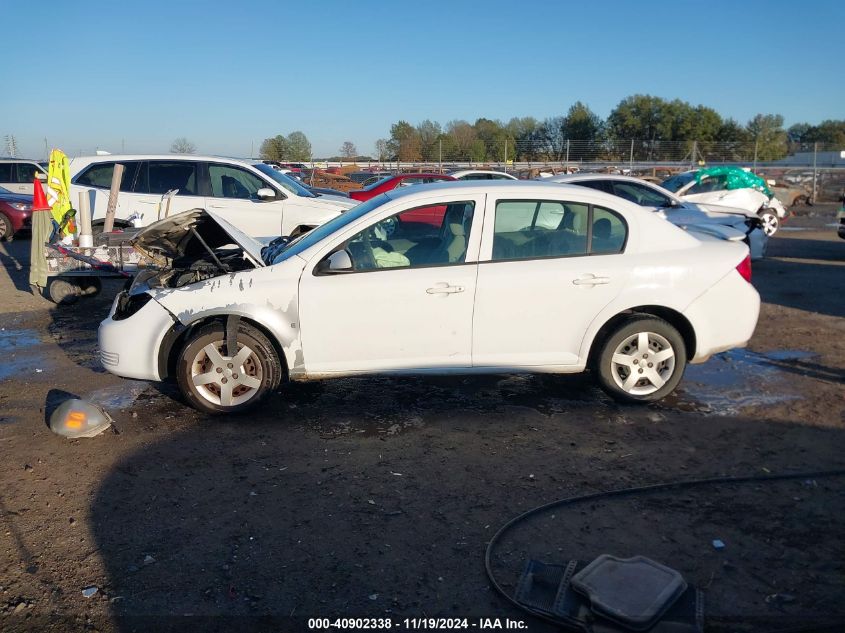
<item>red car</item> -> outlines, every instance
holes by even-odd
[[[0,240],[11,240],[15,233],[23,229],[31,230],[31,215],[33,196],[14,193],[0,186]]]
[[[401,174],[384,178],[363,189],[350,191],[349,196],[354,199],[360,201],[365,201],[387,191],[389,191],[401,186],[448,181],[453,181],[456,179],[448,175],[433,173],[411,173],[409,174]]]

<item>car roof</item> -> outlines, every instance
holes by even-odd
[[[415,172],[411,173],[407,173],[397,174],[393,176],[396,178],[402,178],[415,177],[413,178],[422,177],[440,177],[449,176],[449,174],[442,174],[434,172]]]
[[[4,158],[0,158],[0,162],[20,162],[38,164],[45,161],[39,161],[35,159],[19,158],[14,158],[6,157]]]
[[[464,181],[456,180],[447,182],[422,184],[411,187],[394,189],[383,194],[394,200],[401,198],[413,196],[420,196],[453,192],[457,190],[463,191],[468,195],[479,195],[494,192],[498,195],[502,192],[512,192],[516,196],[536,196],[551,195],[555,198],[560,197],[562,191],[569,191],[575,194],[580,198],[594,198],[612,206],[628,205],[639,210],[640,207],[617,196],[600,191],[578,186],[534,180],[530,181],[518,180]]]
[[[448,172],[448,174],[453,176],[457,175],[461,175],[475,173],[481,173],[504,174],[509,176],[513,176],[504,171],[491,169],[466,169],[462,170],[456,170]]]
[[[95,155],[75,157],[71,161],[88,163],[99,162],[109,162],[153,160],[192,161],[222,161],[248,165],[262,162],[248,159],[235,158],[222,156],[187,154],[117,154]]]
[[[643,183],[648,182],[636,177],[616,174],[609,174],[594,172],[583,172],[572,174],[563,174],[542,179],[543,182],[563,183],[587,180],[614,180],[626,182]]]

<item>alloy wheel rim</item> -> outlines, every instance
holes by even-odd
[[[262,383],[263,371],[258,355],[248,346],[238,342],[238,350],[234,356],[225,355],[225,344],[222,340],[209,343],[198,351],[191,364],[191,381],[199,395],[209,402],[219,406],[232,407],[244,404],[256,395]]]
[[[8,226],[6,221],[4,217],[0,215],[0,238],[4,238],[6,235],[8,231]]]
[[[779,223],[778,219],[772,214],[766,214],[762,215],[763,230],[767,236],[771,236],[777,231]]]
[[[638,396],[650,395],[663,387],[673,374],[675,369],[675,352],[671,344],[665,337],[653,332],[639,332],[625,338],[615,349],[611,361],[611,371],[615,384],[626,393]]]

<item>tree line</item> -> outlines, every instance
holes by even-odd
[[[748,160],[751,147],[756,158],[761,161],[781,159],[797,145],[830,144],[845,150],[845,120],[825,120],[817,125],[798,123],[785,130],[783,117],[778,114],[759,114],[744,124],[730,117],[724,118],[713,108],[647,95],[634,95],[621,100],[604,120],[581,101],[574,103],[565,114],[540,120],[530,116],[511,118],[508,122],[479,117],[474,123],[464,120],[452,120],[444,125],[428,119],[414,125],[402,119],[390,126],[389,136],[376,141],[372,158],[384,161],[427,161],[467,159],[477,162],[510,160],[527,161],[554,160],[625,160],[624,149],[633,140],[637,145],[637,155],[656,160],[676,158],[679,145],[687,152],[700,151],[702,155],[715,152],[724,160]],[[304,133],[297,131],[286,136],[280,135],[265,140],[261,146],[261,158],[273,160],[310,160],[312,147]],[[340,159],[368,159],[372,157],[358,155],[355,144],[347,140],[340,149]]]

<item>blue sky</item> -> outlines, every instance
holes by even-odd
[[[744,123],[758,112],[783,114],[787,125],[845,117],[845,3],[838,1],[674,1],[648,2],[596,1],[376,2],[360,1],[232,2],[171,0],[46,2],[37,5],[1,0],[4,54],[0,61],[0,138],[13,133],[22,156],[42,157],[45,140],[72,155],[103,149],[115,152],[167,152],[174,137],[186,136],[204,153],[245,156],[266,137],[301,129],[312,142],[315,156],[334,155],[345,140],[353,141],[362,153],[371,153],[376,139],[387,136],[391,122],[460,119],[556,116],[580,99],[604,118],[623,97],[642,93],[707,105]]]

